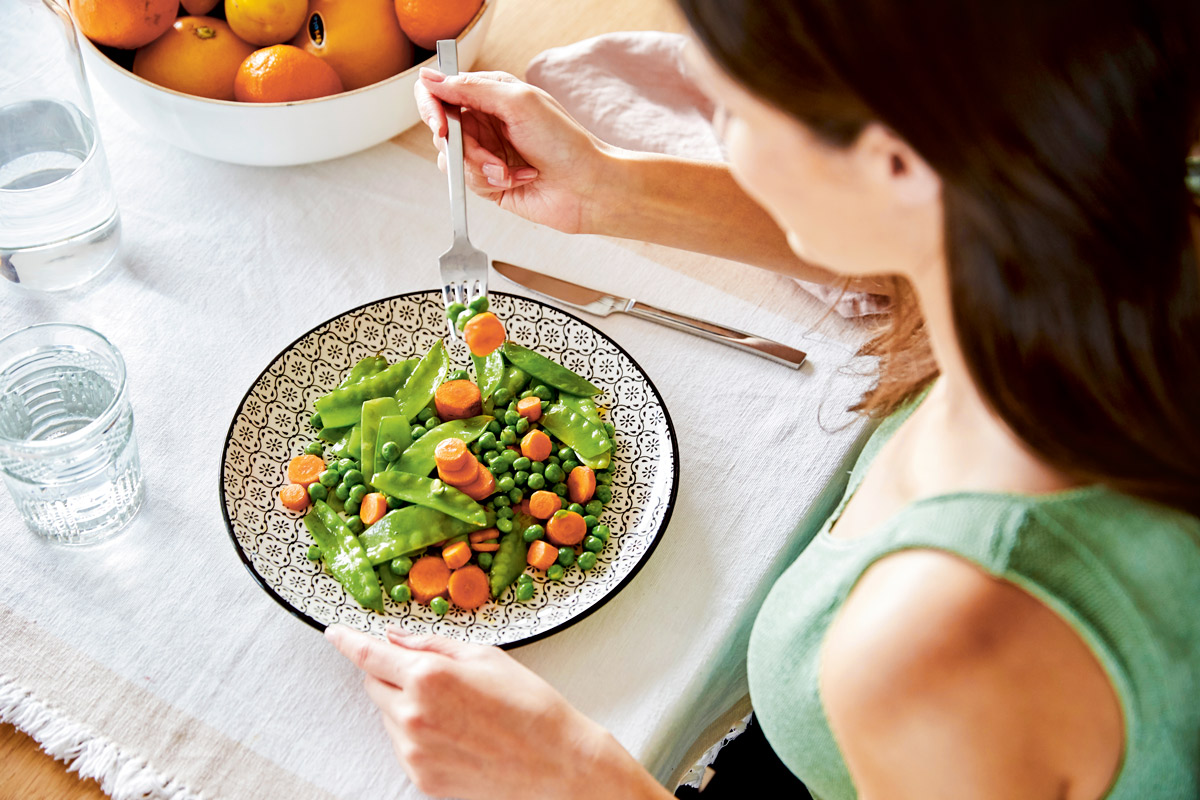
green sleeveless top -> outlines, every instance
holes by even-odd
[[[839,507],[770,590],[751,631],[747,667],[751,700],[765,735],[778,755],[819,800],[850,800],[858,796],[825,714],[818,682],[820,649],[832,621],[860,576],[876,561],[899,550],[924,547],[953,553],[1031,593],[1063,618],[1084,639],[1108,673],[1121,703],[1126,727],[1123,764],[1106,797],[1110,800],[1194,800],[1200,796],[1200,518],[1096,486],[1043,495],[956,493],[917,500],[865,536],[847,541],[828,534],[880,447],[911,412],[911,405],[883,422],[862,451]]]

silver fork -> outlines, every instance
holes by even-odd
[[[448,129],[446,155],[449,190],[454,236],[452,245],[439,259],[444,305],[447,309],[454,303],[468,304],[476,298],[487,294],[488,271],[489,260],[485,253],[472,245],[469,239],[467,224],[465,174],[460,109],[456,106],[446,105],[445,109]],[[453,39],[438,41],[436,45],[439,70],[446,75],[458,75],[456,43]],[[448,321],[451,335],[457,337],[458,333],[453,322]]]

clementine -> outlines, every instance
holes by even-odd
[[[234,100],[234,79],[242,63],[255,49],[238,38],[224,21],[210,17],[185,16],[176,20],[171,28],[159,38],[138,50],[133,61],[133,72],[143,78],[166,88],[198,96],[222,100]]]
[[[437,40],[455,38],[462,32],[482,7],[482,0],[395,0],[395,12],[401,28],[411,41],[420,47],[431,50],[435,48]]]
[[[375,83],[398,73],[412,65],[414,49],[401,30],[392,6],[392,0],[310,0],[307,24],[291,42],[323,60],[337,71],[348,91]]]
[[[260,46],[272,45],[285,42],[295,36],[303,27],[307,14],[308,0],[224,0],[225,16],[234,32],[246,42]]]
[[[246,58],[238,70],[234,86],[236,100],[247,102],[291,102],[326,96],[344,91],[342,81],[332,67],[320,59],[295,46],[280,44],[258,50]]]
[[[134,49],[153,41],[170,28],[178,10],[178,0],[70,0],[70,9],[84,35],[96,43],[124,49]]]
[[[208,14],[216,7],[220,0],[181,0],[182,5],[189,15],[198,16]]]

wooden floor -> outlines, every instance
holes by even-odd
[[[81,781],[76,774],[66,772],[63,764],[58,762],[41,750],[33,739],[8,724],[2,724],[0,728],[0,785],[0,798],[15,800],[103,800],[107,797],[94,780]]]

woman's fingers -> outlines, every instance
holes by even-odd
[[[328,641],[359,669],[380,680],[397,687],[403,687],[416,661],[421,655],[341,625],[333,625],[326,628],[325,635]]]
[[[493,115],[505,121],[522,108],[522,102],[533,96],[537,90],[505,73],[491,72],[470,72],[452,76],[446,76],[436,70],[421,68],[418,86],[431,97],[443,103],[454,104]],[[435,113],[431,106],[427,106],[431,118],[435,118]],[[418,93],[418,103],[420,107],[422,95]],[[442,130],[439,126],[434,132]]]

